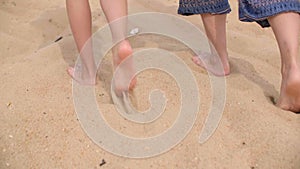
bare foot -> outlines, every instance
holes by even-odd
[[[96,73],[95,69],[97,68],[93,68],[94,70],[90,72],[89,74],[87,70],[83,68],[78,66],[76,69],[72,67],[70,67],[67,69],[67,73],[75,80],[80,84],[83,85],[96,85]]]
[[[119,94],[124,91],[133,90],[137,82],[136,77],[134,77],[135,73],[134,65],[132,55],[133,51],[128,41],[126,40],[125,40],[121,42],[113,49],[113,53],[114,69],[116,72],[114,79],[114,88],[116,93]]]
[[[192,57],[192,61],[197,65],[205,69],[210,72],[216,76],[225,76],[230,74],[230,68],[229,64],[228,59],[224,59],[220,61],[222,61],[222,66],[219,66],[218,61],[219,59],[214,57],[217,57],[207,53],[202,53],[198,56],[196,56]]]
[[[283,76],[281,87],[281,91],[279,100],[277,104],[277,106],[281,108],[282,109],[289,111],[296,112],[296,113],[300,112],[300,71],[299,69],[297,70],[291,70],[286,74],[288,75]]]

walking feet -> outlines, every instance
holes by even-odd
[[[127,40],[125,40],[117,44],[113,49],[113,63],[114,71],[116,71],[116,73],[112,82],[114,83],[114,89],[117,94],[119,94],[123,91],[125,91],[132,90],[135,86],[136,84],[135,71],[132,57],[131,56],[133,52],[132,48]],[[82,58],[85,62],[81,61],[84,62],[79,66],[75,68],[71,67],[70,66],[67,70],[68,74],[81,85],[95,85],[96,83],[96,75],[97,71],[96,66],[94,62],[94,58],[92,58],[82,57]]]

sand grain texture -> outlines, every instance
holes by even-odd
[[[189,66],[197,80],[201,97],[201,106],[196,123],[186,138],[170,151],[159,156],[142,160],[124,158],[113,155],[105,151],[92,142],[82,129],[76,115],[72,99],[72,81],[66,72],[66,68],[73,65],[78,56],[68,23],[64,1],[58,0],[44,1],[0,0],[0,46],[1,56],[0,63],[1,67],[0,72],[1,79],[0,86],[0,168],[12,168],[16,169],[29,168],[71,168],[136,169],[164,169],[168,168],[181,169],[207,169],[224,168],[267,169],[271,168],[294,169],[300,168],[300,116],[293,113],[280,110],[273,105],[271,100],[278,98],[280,83],[280,58],[275,39],[270,29],[261,29],[254,23],[240,23],[237,18],[237,1],[230,0],[233,12],[228,16],[228,47],[232,68],[232,74],[226,78],[227,82],[226,90],[226,103],[223,117],[217,130],[211,138],[204,144],[200,145],[197,140],[210,105],[211,98],[209,79],[205,71],[194,65],[191,60],[192,55],[188,48],[176,41],[169,38],[150,35],[132,38],[131,41],[135,50],[151,47],[156,47],[171,50],[181,58]],[[152,89],[158,88],[164,90],[169,100],[166,111],[162,117],[154,123],[146,125],[133,124],[123,119],[116,113],[109,95],[109,79],[112,74],[109,53],[102,65],[104,67],[100,81],[96,88],[98,104],[103,108],[107,119],[115,129],[127,135],[143,137],[157,134],[170,127],[179,108],[180,97],[178,87],[171,77],[159,71],[148,71],[141,73],[138,77],[139,82],[135,92],[136,99],[134,104],[138,110],[145,110],[149,107],[148,94]],[[176,15],[178,0],[129,0],[129,13],[146,12],[162,12]],[[98,1],[91,0],[94,24],[92,29],[95,31],[106,23]],[[200,16],[184,17],[178,16],[193,23],[203,31]],[[58,37],[63,37],[59,42],[54,42]],[[103,158],[106,163],[100,166]]]

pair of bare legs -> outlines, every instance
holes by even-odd
[[[70,25],[75,41],[77,48],[80,53],[81,65],[79,69],[75,71],[75,68],[71,67],[67,70],[70,76],[81,84],[88,85],[96,85],[96,79],[97,67],[95,63],[93,51],[93,45],[91,39],[92,33],[91,26],[92,28],[91,12],[89,0],[66,0],[66,4]],[[110,26],[112,34],[113,40],[120,41],[113,49],[113,61],[114,69],[125,59],[132,54],[132,49],[128,41],[125,40],[126,34],[126,24],[123,20],[114,24]],[[100,3],[105,15],[108,22],[111,23],[123,17],[127,16],[127,0],[100,0]],[[127,90],[127,85],[120,83],[115,86],[119,90]],[[129,88],[132,89],[135,85],[136,81],[137,80],[133,79],[130,84]],[[133,69],[132,65],[128,65],[128,69]]]
[[[299,46],[300,24],[300,15],[297,13],[290,12],[286,13],[281,13],[271,17],[268,20],[271,26],[277,41],[280,50],[281,58],[281,64],[282,80],[281,87],[280,96],[277,103],[277,106],[285,110],[296,112],[300,112],[300,65]],[[222,62],[224,71],[223,75],[227,75],[230,74],[230,68],[228,58],[226,42],[226,14],[219,15],[205,14],[201,15],[208,39],[210,40]],[[197,55],[192,59],[196,64],[202,67],[205,67]],[[208,70],[217,75],[222,75],[221,73],[213,70]]]

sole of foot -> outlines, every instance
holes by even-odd
[[[119,69],[117,75],[115,75],[114,83],[115,87],[115,92],[120,93],[124,91],[132,90],[135,88],[137,81],[135,76],[135,72],[133,60],[132,55],[133,51],[128,41],[124,40],[125,41],[120,42],[116,47],[117,52],[113,52],[114,54],[114,69],[118,68]],[[117,67],[123,62],[124,62],[119,68]]]

